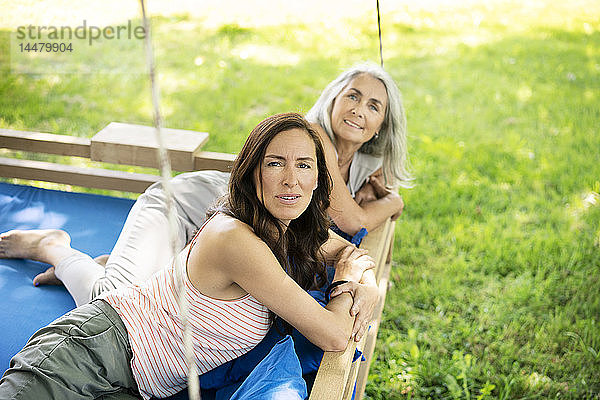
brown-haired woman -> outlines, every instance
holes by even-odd
[[[310,340],[324,350],[343,350],[352,334],[353,320],[348,312],[353,298],[345,292],[333,297],[324,309],[304,291],[314,283],[314,276],[324,276],[323,260],[335,260],[336,269],[334,281],[359,281],[364,274],[372,273],[373,261],[362,251],[329,233],[326,212],[329,200],[330,184],[322,147],[317,135],[300,115],[291,113],[266,118],[252,131],[234,165],[228,194],[192,241],[169,265],[143,284],[110,291],[89,303],[74,310],[37,332],[11,362],[11,366],[0,382],[0,397],[16,399],[95,397],[120,390],[140,393],[143,398],[163,397],[176,393],[186,385],[186,370],[184,366],[181,319],[176,303],[176,269],[181,270],[190,306],[189,319],[194,339],[194,351],[199,372],[205,372],[248,351],[265,336],[271,321],[270,310],[295,327]],[[50,257],[66,257],[77,251],[64,244],[55,243],[45,250]],[[364,290],[359,284],[348,288],[354,291]]]

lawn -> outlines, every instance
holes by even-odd
[[[414,188],[401,190],[407,207],[397,225],[392,277],[366,393],[370,399],[600,399],[600,18],[600,1],[586,0],[560,3],[550,0],[455,2],[430,0],[418,5],[382,0],[382,25],[385,66],[401,88],[408,117],[410,158],[415,179]],[[250,129],[262,118],[276,112],[308,110],[324,86],[344,68],[364,59],[379,61],[374,3],[349,2],[366,10],[347,14],[341,1],[326,14],[293,8],[279,20],[243,19],[207,17],[200,10],[170,9],[152,17],[165,126],[211,132],[208,151],[237,152]],[[8,16],[12,12],[39,21],[29,6],[26,13],[11,2],[0,22],[0,127],[89,137],[112,121],[151,124],[151,99],[139,48],[125,54],[115,43],[105,43],[88,73],[12,74],[8,38],[16,30]],[[95,53],[88,48],[68,60],[71,68],[85,68]],[[128,73],[111,73],[104,59],[133,63]],[[124,24],[129,16],[111,21],[112,12],[103,23]]]

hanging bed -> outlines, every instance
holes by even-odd
[[[73,247],[93,256],[110,253],[117,239],[126,217],[134,201],[130,199],[93,194],[44,189],[26,185],[0,182],[0,233],[12,229],[62,229],[70,232]],[[11,358],[35,331],[76,306],[64,286],[32,286],[33,277],[49,267],[42,263],[19,259],[0,259],[0,374],[7,369]],[[388,220],[384,225],[368,234],[362,244],[377,261],[376,274],[380,292],[380,298],[369,331],[358,345],[351,340],[345,352],[325,352],[320,363],[313,361],[318,369],[309,383],[310,399],[340,399],[361,398],[364,392],[386,294],[394,232],[394,223]],[[77,138],[63,135],[0,129],[0,148],[86,158],[96,161],[150,167],[157,167],[156,155],[157,145],[153,139],[151,127],[117,123],[111,123],[91,139]],[[141,193],[151,184],[161,179],[158,175],[134,173],[12,158],[0,157],[0,177],[53,182],[71,185],[136,193]],[[230,168],[235,155],[201,151],[208,137],[207,133],[165,129],[166,145],[174,169],[180,171],[211,169],[226,171]],[[216,398],[214,392],[202,391],[203,398]],[[263,370],[254,374],[264,374],[270,367],[263,365]],[[302,353],[302,344],[296,344],[296,351]],[[363,354],[357,357],[356,348]],[[281,355],[272,356],[281,359]]]

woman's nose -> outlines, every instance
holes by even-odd
[[[295,168],[291,167],[286,167],[284,170],[283,180],[283,184],[288,187],[293,187],[297,185],[298,181],[296,173]]]
[[[364,117],[364,114],[362,105],[357,105],[353,107],[351,111],[353,115],[355,115],[361,118]]]

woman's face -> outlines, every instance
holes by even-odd
[[[312,198],[312,192],[317,187],[318,177],[317,158],[314,142],[304,130],[296,128],[278,133],[267,146],[265,156],[261,163],[254,173],[254,179],[258,197],[272,215],[287,226],[290,221],[298,217],[306,210]],[[262,174],[262,180],[260,180],[259,167]]]
[[[367,73],[363,73],[352,79],[342,90],[335,99],[331,114],[332,129],[337,141],[346,141],[354,144],[361,145],[371,139],[379,130],[384,120],[388,100],[386,88],[380,80]]]

